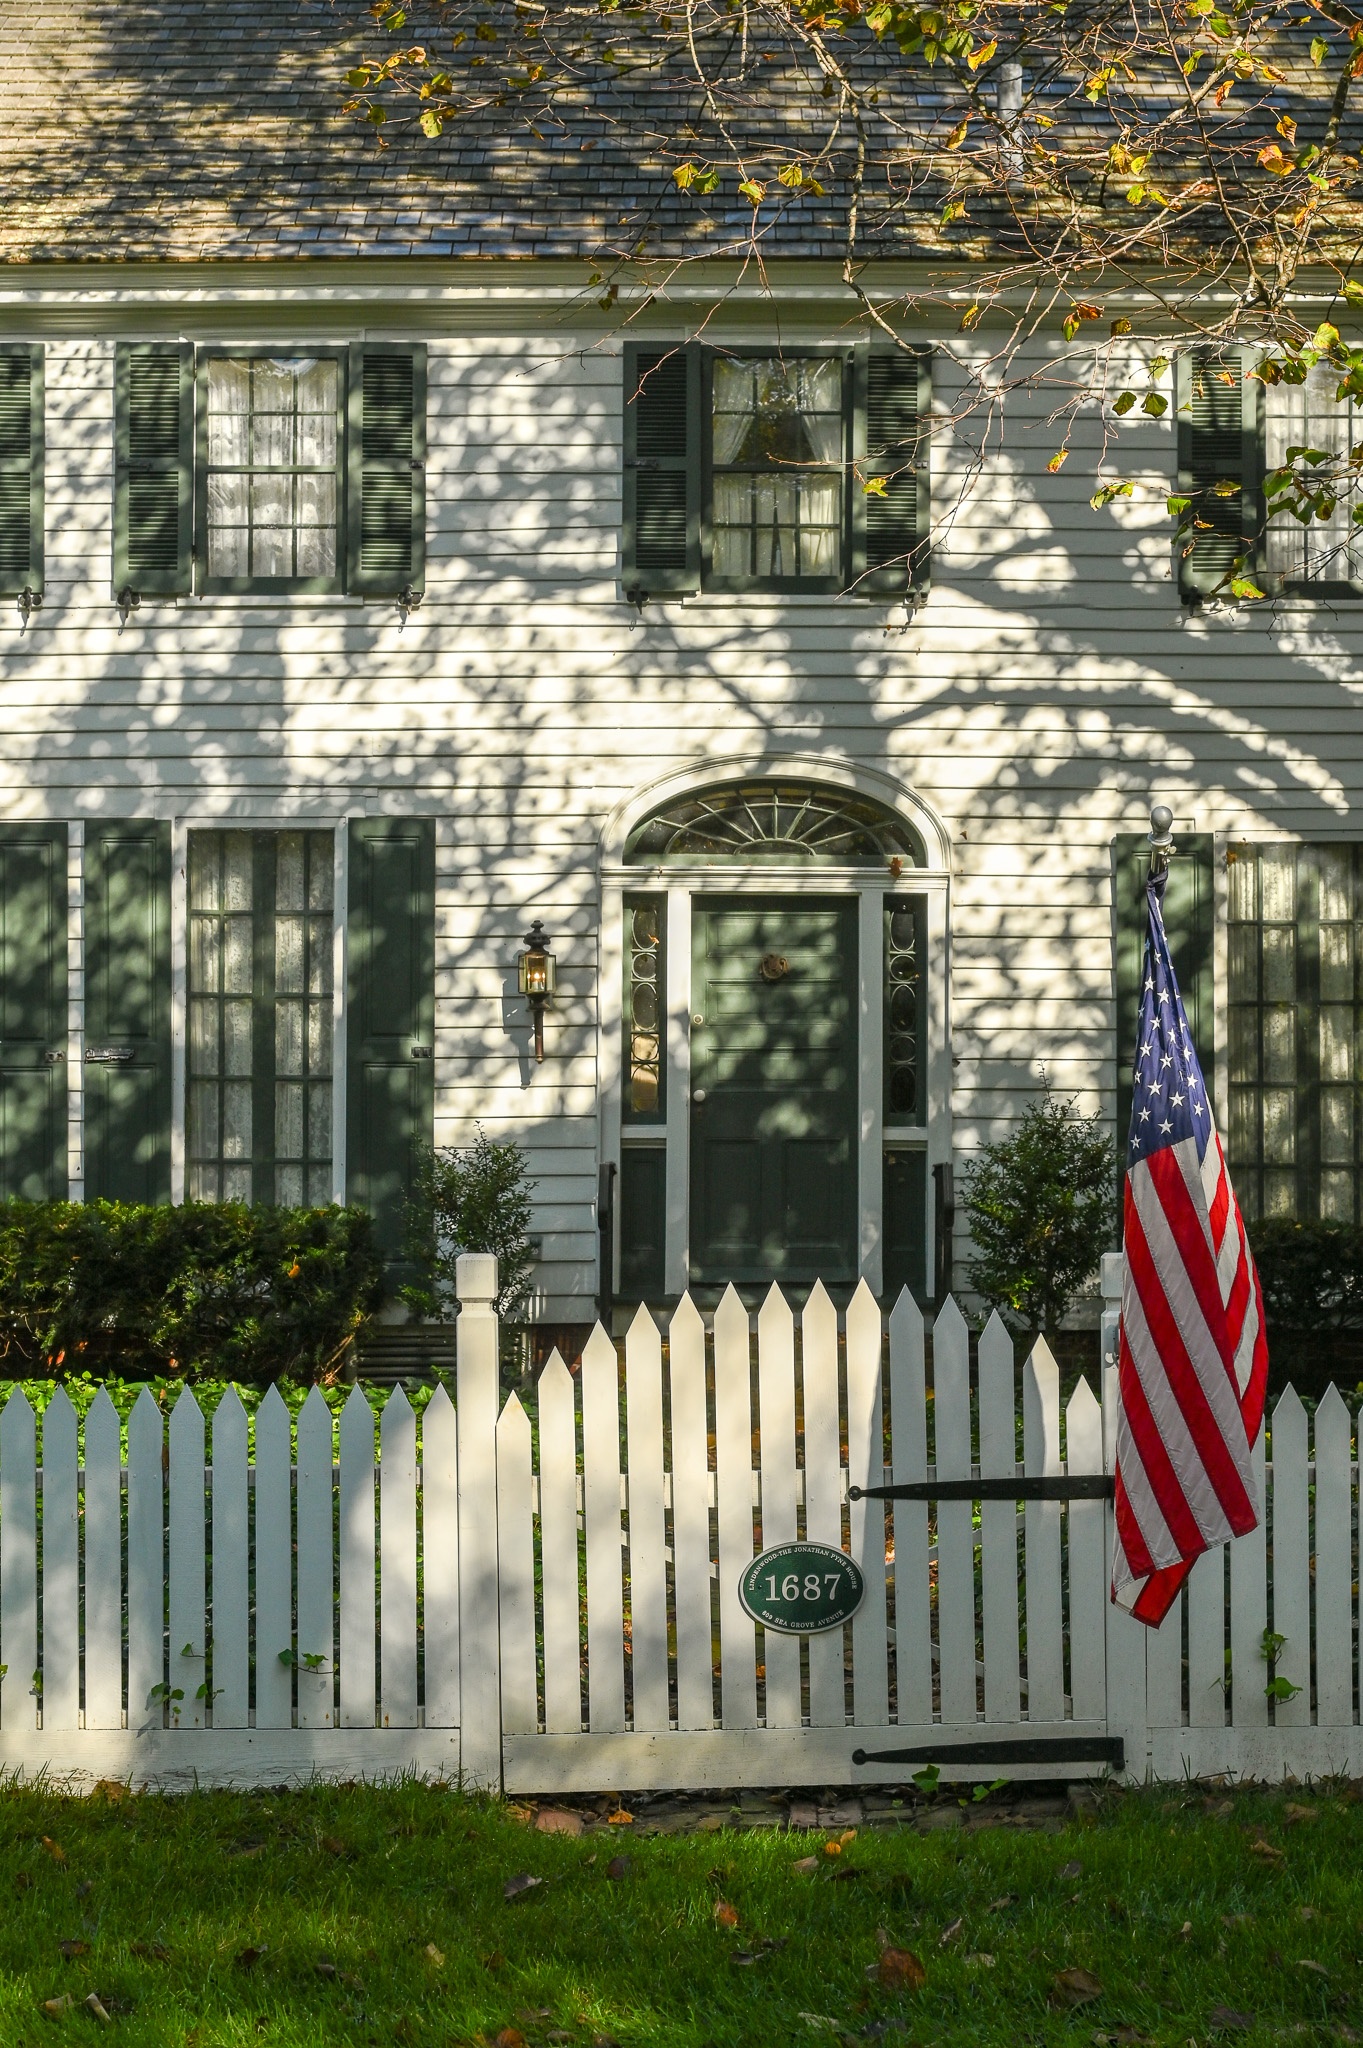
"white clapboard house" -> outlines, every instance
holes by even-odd
[[[597,1304],[780,1281],[942,1293],[953,1181],[1044,1084],[1120,1118],[1139,946],[1139,851],[1152,799],[1176,813],[1173,937],[1247,1208],[1356,1218],[1363,1190],[1363,564],[1346,532],[1266,541],[1267,602],[1198,602],[1215,569],[1175,561],[1166,493],[1237,472],[1253,517],[1259,464],[1289,442],[1358,433],[1331,408],[1177,358],[1167,418],[1080,419],[1065,469],[1052,473],[1054,390],[1019,388],[988,436],[951,420],[965,370],[995,342],[957,329],[971,278],[933,269],[933,313],[904,317],[912,354],[868,341],[843,285],[837,235],[811,205],[787,207],[759,274],[724,257],[731,218],[678,213],[678,246],[718,249],[640,309],[627,288],[605,312],[588,278],[638,201],[626,146],[603,127],[543,155],[396,134],[388,151],[342,111],[337,15],[318,0],[2,0],[0,62],[0,1194],[368,1203],[394,1249],[415,1145],[511,1135],[527,1146],[536,1182],[539,1320],[584,1324]],[[517,961],[538,918],[557,974],[539,1058]],[[871,253],[874,288],[912,290],[925,271],[909,240]],[[1136,493],[1091,510],[1098,474],[1136,478]]]

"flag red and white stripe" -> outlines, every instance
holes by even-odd
[[[1251,1456],[1262,1422],[1268,1367],[1261,1289],[1170,963],[1162,916],[1163,875],[1149,886],[1150,918],[1124,1200],[1124,1271],[1119,1356],[1115,1540],[1112,1597],[1150,1626],[1163,1621],[1198,1555],[1256,1527],[1259,1515]]]

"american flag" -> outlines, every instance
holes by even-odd
[[[1208,1548],[1254,1529],[1260,1516],[1250,1456],[1262,1423],[1268,1362],[1261,1290],[1172,967],[1161,911],[1168,870],[1146,884],[1149,910],[1124,1193],[1124,1271],[1120,1335],[1113,1599],[1152,1627],[1163,1621],[1197,1557]]]

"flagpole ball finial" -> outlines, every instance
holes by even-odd
[[[1172,835],[1173,813],[1168,805],[1158,804],[1151,807],[1150,815],[1151,830],[1148,836],[1151,858],[1151,875],[1162,873],[1167,868],[1174,846]]]

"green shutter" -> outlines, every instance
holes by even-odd
[[[181,595],[191,591],[193,526],[194,354],[192,344],[172,343],[118,344],[115,371],[115,474],[113,584],[115,596]]]
[[[41,344],[0,344],[0,597],[16,597],[28,592],[31,600],[41,601],[44,566],[44,351]]]
[[[1165,929],[1195,1047],[1210,1092],[1214,1092],[1214,910],[1213,834],[1180,832],[1175,828],[1175,847],[1164,902]],[[1125,1154],[1131,1114],[1132,1081],[1147,918],[1145,885],[1149,870],[1149,843],[1145,834],[1123,833],[1113,839],[1114,936],[1115,940],[1117,1139],[1119,1152]]]
[[[62,823],[0,824],[0,1199],[62,1200],[68,1193],[67,1144],[68,1091],[67,1046],[67,827]]]
[[[1263,386],[1247,374],[1254,358],[1248,349],[1185,352],[1176,364],[1176,402],[1178,425],[1179,495],[1191,500],[1174,540],[1180,598],[1192,603],[1227,586],[1233,573],[1255,574],[1263,523],[1262,490],[1263,461],[1262,440]]]
[[[701,355],[695,345],[678,345],[668,350],[625,348],[622,584],[634,601],[646,596],[691,593],[699,590],[702,408]]]
[[[375,1217],[380,1245],[395,1264],[404,1240],[404,1208],[421,1147],[433,1143],[434,926],[435,822],[426,818],[369,818],[352,821],[349,830],[347,1058],[347,1198],[368,1208]]]
[[[86,1198],[149,1204],[171,1199],[171,910],[171,834],[168,822],[134,820],[90,822],[85,831],[84,884],[85,975],[84,1148]]]
[[[420,596],[425,578],[426,349],[424,345],[364,343],[351,348],[348,393],[348,589],[354,594],[376,597]]]
[[[854,359],[854,470],[851,481],[851,552],[849,588],[859,595],[917,596],[926,593],[929,575],[928,541],[930,520],[929,442],[920,425],[928,416],[930,401],[930,357],[926,352],[876,347],[858,349]],[[884,479],[884,493],[865,491],[864,483]]]

